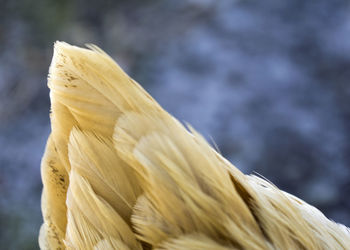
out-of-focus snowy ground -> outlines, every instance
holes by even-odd
[[[136,1],[104,1],[97,3],[78,1],[49,1],[39,0],[33,7],[30,1],[24,0],[21,4],[6,0],[0,12],[0,234],[0,245],[12,249],[37,249],[37,234],[41,223],[40,204],[41,187],[40,174],[40,161],[50,129],[49,120],[49,104],[46,76],[52,53],[52,45],[55,40],[64,40],[74,44],[95,43],[111,54],[127,72],[144,86],[166,109],[180,120],[188,122],[209,139],[215,141],[222,154],[245,173],[258,172],[273,182],[279,187],[305,200],[318,208],[333,220],[350,225],[350,156],[350,27],[349,2],[344,0],[295,1],[231,1],[227,0],[155,1],[140,4]]]

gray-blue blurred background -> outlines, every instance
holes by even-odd
[[[244,1],[214,0],[169,1],[165,0],[133,1],[29,0],[18,1],[0,0],[0,247],[6,249],[37,249],[37,235],[41,223],[40,202],[41,189],[40,170],[40,161],[50,129],[49,120],[49,101],[46,77],[52,54],[53,42],[59,39],[78,45],[94,42],[112,56],[128,73],[145,87],[167,110],[182,121],[187,121],[208,138],[212,138],[218,145],[223,155],[246,173],[258,172],[280,187],[314,205],[335,221],[350,225],[350,85],[350,11],[349,0],[285,0]]]

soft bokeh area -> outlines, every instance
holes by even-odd
[[[114,58],[125,70],[158,100],[163,107],[180,120],[189,122],[209,140],[215,142],[223,155],[245,173],[257,172],[273,182],[280,188],[301,198],[315,206],[332,219],[350,226],[350,13],[349,0],[320,0],[316,1],[294,0],[283,1],[267,0],[262,1],[202,0],[180,1],[173,0],[125,1],[83,1],[25,0],[19,1],[1,0],[0,5],[0,227],[0,245],[8,249],[38,249],[37,236],[41,222],[40,199],[42,186],[40,178],[40,161],[50,129],[49,118],[50,102],[46,79],[55,40],[62,40],[81,46],[87,43],[97,44]]]

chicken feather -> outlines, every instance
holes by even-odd
[[[120,68],[109,56],[96,46],[88,45],[89,49],[80,48],[63,42],[56,42],[48,79],[51,103],[51,131],[41,166],[43,184],[42,203],[43,223],[39,236],[40,249],[47,249],[201,249],[350,249],[350,232],[348,228],[327,219],[320,211],[297,198],[280,190],[272,184],[256,176],[245,175],[213,149],[200,134],[188,125],[187,128],[160,107],[158,103]]]

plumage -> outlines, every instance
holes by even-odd
[[[256,176],[245,175],[213,149],[199,133],[189,126],[184,126],[160,107],[158,103],[120,68],[111,58],[100,49],[92,45],[87,50],[61,42],[56,42],[48,79],[51,103],[51,132],[41,166],[43,184],[42,207],[44,222],[40,231],[39,241],[41,249],[222,249],[350,249],[350,230],[344,226],[328,220],[320,211],[301,200],[280,190],[272,184]]]

